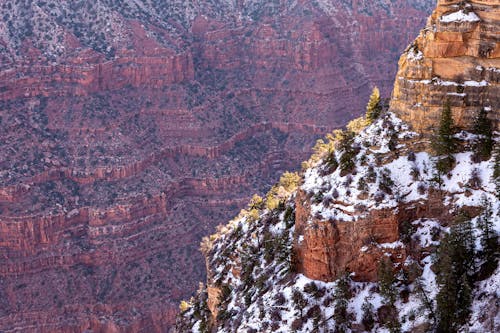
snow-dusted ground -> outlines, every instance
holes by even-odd
[[[336,327],[334,318],[336,282],[315,281],[288,270],[295,224],[290,219],[294,206],[294,193],[282,211],[262,210],[257,222],[243,215],[235,219],[222,231],[214,242],[208,256],[209,264],[214,274],[211,280],[231,287],[231,292],[223,307],[229,319],[216,331],[221,332],[269,332],[325,332]],[[353,144],[360,149],[356,156],[354,172],[341,176],[338,169],[329,174],[325,174],[322,160],[305,172],[301,189],[310,195],[311,216],[354,222],[371,209],[396,208],[401,203],[423,202],[428,199],[429,188],[439,186],[434,180],[436,173],[434,166],[436,158],[425,151],[410,153],[418,135],[409,130],[406,124],[390,112],[356,135]],[[403,332],[412,332],[420,325],[429,323],[429,311],[424,305],[417,286],[417,281],[429,299],[433,300],[439,290],[434,273],[431,268],[440,237],[450,231],[438,219],[424,218],[410,222],[414,229],[411,236],[412,242],[422,249],[418,258],[408,257],[404,265],[418,265],[422,273],[418,279],[406,285],[400,280],[396,285],[399,291],[407,290],[409,295],[406,301],[398,297],[396,304]],[[440,188],[444,194],[444,204],[455,211],[464,206],[481,206],[486,198],[492,203],[494,229],[500,234],[500,205],[492,178],[494,163],[492,159],[478,163],[472,163],[472,152],[466,151],[454,155],[456,162],[454,167],[448,175],[444,175]],[[498,328],[500,316],[498,309],[500,270],[485,280],[478,282],[475,290],[470,321],[461,331],[465,332],[490,332],[491,320]],[[351,281],[352,298],[348,301],[348,310],[353,316],[353,325],[360,325],[362,318],[362,306],[365,301],[370,302],[376,312],[383,304],[383,297],[378,293],[377,283]],[[393,243],[378,244],[382,250],[405,246],[401,240]],[[455,136],[463,140],[475,140],[475,135],[463,132]],[[293,297],[298,291],[305,300],[305,305],[298,306]],[[201,321],[192,319],[192,332],[198,332]],[[377,323],[371,332],[389,332]],[[250,267],[251,274],[243,278],[243,267]],[[284,245],[272,247],[266,250],[266,242]],[[477,216],[471,220],[477,234]],[[382,182],[389,183],[389,189],[381,190]],[[343,152],[335,151],[335,157],[339,160]],[[188,310],[183,316],[193,316],[193,310]],[[485,313],[490,313],[487,322],[483,318]],[[479,251],[481,247],[479,240],[475,245]],[[364,181],[365,186],[359,186],[359,181]],[[311,284],[316,286],[311,293]],[[362,211],[354,207],[365,207]],[[267,261],[266,256],[274,258]]]

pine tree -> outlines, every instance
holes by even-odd
[[[465,322],[470,313],[471,295],[471,277],[475,273],[474,268],[475,253],[474,252],[474,238],[472,230],[471,221],[465,215],[461,214],[456,220],[449,234],[444,237],[438,249],[436,264],[437,274],[437,281],[440,289],[436,297],[437,332],[456,332],[458,327]]]
[[[474,122],[474,127],[473,132],[478,136],[474,144],[474,148],[475,156],[478,161],[484,160],[488,160],[490,158],[493,147],[494,142],[492,138],[492,125],[491,121],[488,117],[487,111],[483,107],[478,114]]]
[[[374,306],[365,298],[364,302],[361,307],[362,311],[362,323],[364,327],[365,331],[370,331],[373,329],[375,321],[374,312]]]
[[[497,198],[500,199],[500,143],[496,143],[493,150],[493,161],[494,165],[493,166],[493,171],[492,180],[495,185]]]
[[[366,119],[368,123],[369,124],[370,124],[380,116],[382,109],[379,89],[376,87],[374,87],[368,103],[366,109],[367,109],[366,114]]]
[[[341,176],[346,174],[352,172],[355,166],[355,157],[359,150],[356,149],[353,144],[354,138],[354,133],[350,131],[342,132],[338,145],[338,149],[343,152],[342,153],[339,159],[339,166],[341,170]]]
[[[348,332],[350,327],[349,322],[347,307],[348,307],[349,300],[352,296],[350,289],[350,278],[348,273],[344,273],[337,281],[335,292],[335,308],[334,312],[335,326],[335,333],[343,333]]]
[[[450,103],[447,101],[443,107],[439,127],[434,136],[433,147],[437,155],[439,156],[436,165],[438,172],[443,173],[447,173],[451,168],[454,162],[453,154],[456,150],[456,141],[453,135],[454,127]]]
[[[295,306],[295,309],[299,311],[301,320],[303,317],[303,311],[304,309],[307,305],[308,304],[307,299],[305,299],[302,293],[302,292],[297,289],[293,289],[292,294],[292,300]]]
[[[387,258],[382,258],[379,263],[378,270],[378,276],[380,293],[384,299],[385,304],[393,305],[395,303],[397,295],[397,291],[394,285],[396,281],[395,275],[393,269],[392,262]]]
[[[483,271],[488,275],[492,273],[496,269],[497,265],[498,238],[496,232],[493,227],[493,215],[491,203],[486,197],[482,197],[482,202],[483,212],[478,218],[477,224],[480,231],[480,242],[482,247],[482,251],[479,258],[483,261]]]
[[[390,312],[389,318],[385,321],[384,326],[388,328],[391,333],[397,333],[401,331],[401,325],[399,319],[398,312],[395,306],[395,304],[398,293],[397,289],[395,285],[396,281],[397,281],[393,270],[393,266],[391,260],[384,257],[379,262],[378,270],[379,290],[385,304],[388,308]]]

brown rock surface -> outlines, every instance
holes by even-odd
[[[363,212],[353,213],[360,216],[355,222],[350,222],[318,219],[311,214],[309,201],[300,190],[296,198],[295,251],[297,255],[298,270],[310,278],[325,281],[333,281],[346,271],[354,273],[353,279],[359,281],[375,281],[377,277],[377,266],[381,256],[386,255],[395,263],[402,263],[406,258],[406,250],[404,246],[384,247],[383,244],[397,242],[400,238],[399,228],[401,223],[407,221],[414,221],[421,218],[439,218],[444,221],[450,219],[438,193],[432,193],[428,201],[407,203],[396,208],[372,210],[367,215]]]
[[[455,122],[461,128],[470,129],[473,120],[481,106],[496,108],[500,103],[500,42],[498,38],[500,23],[500,4],[496,1],[455,1],[438,1],[438,6],[429,19],[426,28],[422,30],[419,36],[400,58],[398,71],[390,107],[403,119],[409,122],[417,131],[429,133],[438,121],[441,110],[446,100],[450,101]],[[496,128],[500,130],[500,120],[497,113],[490,111],[490,117],[495,123]],[[467,19],[453,20],[456,16],[467,17]]]
[[[197,250],[200,238],[212,232],[215,226],[235,214],[253,192],[263,192],[286,169],[296,168],[309,154],[309,148],[318,136],[345,123],[347,119],[362,112],[372,85],[376,84],[386,93],[391,89],[395,58],[421,25],[426,11],[401,0],[386,8],[379,3],[354,2],[354,8],[343,7],[328,13],[310,2],[300,2],[294,7],[267,12],[267,8],[233,8],[234,13],[217,14],[211,1],[184,20],[178,18],[177,12],[163,12],[162,6],[154,15],[136,14],[102,4],[97,12],[107,17],[89,24],[93,7],[59,9],[63,2],[48,0],[10,8],[8,3],[0,5],[5,22],[0,25],[0,140],[2,147],[0,158],[0,330],[32,332],[139,332],[163,332],[172,324],[179,300],[187,298],[204,276],[203,260]]]

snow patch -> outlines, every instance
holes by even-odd
[[[450,14],[444,15],[440,18],[440,21],[444,23],[459,22],[476,22],[480,21],[480,19],[475,13],[471,11],[467,12],[467,13],[462,10],[458,11]]]

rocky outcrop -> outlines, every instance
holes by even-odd
[[[439,1],[437,8],[428,20],[427,26],[407,49],[399,61],[399,69],[390,105],[390,109],[407,122],[420,134],[430,134],[439,121],[443,104],[449,100],[457,128],[471,130],[476,113],[483,107],[487,110],[494,126],[499,130],[500,82],[500,66],[499,43],[496,37],[500,26],[498,5],[485,1]],[[310,208],[310,203],[300,191],[297,197],[296,249],[300,272],[311,278],[326,281],[333,281],[346,270],[355,273],[354,278],[360,281],[375,281],[377,277],[377,265],[381,256],[386,255],[398,264],[406,260],[403,244],[388,247],[382,244],[397,242],[400,237],[399,228],[404,221],[439,218],[442,222],[450,219],[442,213],[448,210],[435,193],[424,201],[407,202],[388,209],[371,208],[367,214],[363,208],[358,209],[347,203],[335,202],[353,221],[317,218]],[[404,144],[416,150],[428,150],[418,141]],[[393,154],[383,157],[378,155],[377,160],[387,163],[394,159]]]
[[[351,330],[357,332],[399,329],[406,332],[443,331],[498,331],[498,313],[489,309],[496,300],[500,273],[495,255],[486,263],[463,265],[469,255],[477,261],[487,250],[485,239],[490,239],[494,253],[500,222],[498,151],[487,152],[477,145],[484,139],[471,124],[480,107],[485,109],[493,127],[498,129],[500,110],[498,79],[498,6],[496,1],[450,1],[440,1],[426,28],[402,56],[390,107],[365,126],[362,119],[356,119],[348,128],[356,133],[336,132],[317,145],[302,174],[298,186],[278,204],[274,192],[270,191],[263,200],[253,199],[245,210],[201,244],[207,265],[207,282],[183,309],[175,326],[180,333],[202,328],[215,332],[250,330],[254,332],[287,331],[299,332]],[[456,143],[452,164],[446,172],[439,168],[439,156],[429,149],[431,130],[439,122],[443,105],[448,99],[458,130],[465,130],[455,135]],[[468,310],[470,314],[448,312],[452,298],[460,299],[463,289],[470,295],[470,303],[453,307]],[[460,273],[444,282],[444,269],[453,271],[462,266]],[[442,318],[451,314],[455,317],[452,324]],[[498,132],[493,132],[491,141],[498,143]],[[273,29],[265,29],[265,34],[272,37]],[[477,150],[486,152],[480,159]],[[478,246],[479,237],[484,245]]]
[[[500,44],[498,37],[500,22],[500,8],[495,1],[460,1],[438,1],[438,6],[429,19],[426,27],[415,41],[407,49],[400,59],[391,104],[391,108],[403,119],[411,124],[417,131],[429,133],[438,121],[444,103],[449,100],[456,124],[462,129],[471,129],[473,120],[481,107],[494,111],[500,103]],[[495,112],[490,112],[490,117],[494,122],[496,128],[500,130],[500,120]]]
[[[299,191],[296,198],[295,250],[297,257],[297,270],[311,279],[325,281],[333,281],[346,272],[352,272],[354,281],[377,281],[377,267],[382,256],[389,258],[395,264],[402,264],[407,256],[407,250],[401,241],[401,224],[410,221],[439,218],[443,222],[450,221],[449,210],[444,207],[441,199],[443,194],[435,192],[429,195],[430,199],[426,201],[405,203],[398,206],[385,209],[372,209],[367,213],[362,210],[354,212],[355,222],[329,219],[329,220],[318,219],[311,213],[310,204],[304,193]]]

